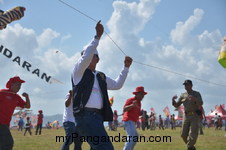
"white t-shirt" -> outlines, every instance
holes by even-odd
[[[76,123],[75,122],[75,121],[73,113],[73,101],[71,98],[71,102],[69,106],[67,108],[65,105],[63,119],[63,123],[68,121]],[[68,98],[70,94],[68,92],[67,96],[66,94],[65,103]]]
[[[98,73],[96,72],[95,71],[94,76],[95,74],[94,83],[91,94],[86,105],[85,106],[85,107],[92,108],[102,109],[103,105],[103,101],[102,99],[101,92],[98,82],[96,75]]]

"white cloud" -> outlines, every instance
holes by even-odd
[[[70,39],[72,37],[71,34],[68,34],[64,36],[60,39],[63,41]]]
[[[114,11],[107,25],[110,30],[111,33],[122,35],[123,33],[124,37],[126,35],[136,34],[142,30],[145,24],[146,23],[150,20],[155,11],[155,7],[159,4],[160,0],[140,0],[139,3],[133,2],[132,3],[128,3],[125,1],[114,1],[113,4]],[[125,31],[125,28],[127,32],[123,32]]]
[[[57,37],[61,35],[55,31],[51,30],[53,29],[47,28],[49,29],[45,29],[42,34],[38,37],[38,41],[39,45],[41,48],[47,46],[51,43],[53,39],[57,38]]]
[[[182,22],[178,22],[175,29],[171,31],[171,35],[172,41],[173,42],[177,43],[181,45],[186,45],[194,42],[195,40],[190,34],[191,31],[199,24],[201,20],[203,15],[204,15],[204,11],[201,9],[195,9],[194,11],[194,15],[189,17],[184,23]]]
[[[32,29],[23,28],[20,24],[16,24],[13,26],[8,25],[7,28],[1,31],[0,38],[1,43],[4,43],[5,46],[10,49],[16,49],[17,53],[17,54],[22,53],[29,55],[33,54],[32,49],[36,48],[38,45],[37,38],[34,30]],[[26,45],[23,44],[26,43]]]

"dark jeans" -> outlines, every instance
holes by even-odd
[[[105,141],[102,139],[108,139],[108,135],[106,131],[103,123],[103,119],[101,114],[97,112],[89,111],[82,111],[75,115],[75,122],[77,123],[77,127],[79,134],[87,139],[87,141],[91,147],[91,150],[114,150],[113,146],[110,140]]]
[[[12,150],[13,146],[14,143],[13,138],[11,134],[8,126],[6,125],[0,125],[0,150]]]
[[[36,136],[38,133],[38,129],[39,131],[39,135],[41,135],[42,125],[43,124],[37,124],[36,130],[36,134],[35,132]]]
[[[72,122],[66,121],[68,122],[64,122],[63,124],[65,131],[65,133],[67,138],[65,138],[65,140],[61,150],[69,150],[70,145],[74,142],[74,150],[82,150],[81,145],[82,147],[82,143],[80,139],[79,138],[77,130],[76,132],[76,127],[74,123]]]

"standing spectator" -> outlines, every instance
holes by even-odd
[[[25,137],[27,130],[31,136],[32,135],[31,128],[32,125],[31,124],[30,117],[27,117],[27,120],[25,126],[25,130],[24,135]]]
[[[161,115],[159,115],[159,129],[163,128],[161,129],[164,130],[163,119],[162,120]]]
[[[38,111],[39,114],[37,116],[38,121],[37,122],[36,132],[35,135],[37,135],[38,133],[39,130],[39,134],[40,136],[41,134],[43,121],[43,116],[44,118],[43,113],[43,111],[41,110]]]
[[[218,127],[218,121],[219,117],[217,113],[215,113],[215,115],[213,119],[215,128],[216,131]]]
[[[22,117],[21,116],[18,122],[18,132],[19,130],[22,131],[23,130],[24,122]]]
[[[201,106],[200,107],[201,114],[200,117],[200,127],[199,125],[200,131],[200,135],[203,135],[204,134],[203,129],[204,126],[203,123],[206,119],[205,114],[204,108]]]
[[[73,114],[73,93],[71,89],[68,94],[66,96],[65,101],[65,105],[63,119],[63,124],[66,136],[67,137],[71,137],[66,140],[65,140],[61,150],[69,150],[70,145],[74,142],[74,150],[82,150],[82,142],[78,139],[80,138],[76,128],[76,125],[75,120]],[[78,135],[77,138],[73,139],[72,137],[73,133],[74,135]]]
[[[199,126],[200,120],[200,116],[199,116],[201,113],[199,109],[202,104],[203,106],[203,103],[201,95],[199,92],[193,90],[192,87],[193,85],[191,80],[185,80],[183,84],[185,88],[186,92],[184,94],[183,92],[176,103],[175,98],[176,100],[177,96],[173,96],[172,99],[172,105],[177,108],[178,107],[182,104],[184,105],[185,114],[184,116],[184,120],[182,126],[182,131],[181,136],[183,140],[187,146],[188,150],[196,150],[195,146],[194,146],[198,137]]]
[[[169,128],[170,124],[170,120],[169,115],[167,115],[165,121],[165,128]]]
[[[103,123],[105,121],[113,121],[113,112],[110,106],[108,94],[108,90],[116,90],[120,89],[123,85],[126,79],[129,69],[129,68],[132,63],[132,59],[126,55],[124,62],[124,67],[117,78],[114,80],[107,76],[103,73],[96,70],[96,66],[100,59],[99,58],[98,51],[96,50],[104,30],[103,26],[99,21],[96,25],[96,35],[92,41],[84,49],[82,55],[75,64],[72,74],[72,80],[74,88],[73,105],[73,109],[75,120],[77,127],[78,131],[81,136],[90,137],[103,137],[107,138],[108,136]],[[105,150],[114,150],[112,143],[108,141],[99,140],[98,142],[89,138],[87,142],[88,142],[92,149]]]
[[[142,119],[141,121],[142,117],[143,116],[139,116],[139,118],[137,122],[136,123],[136,128],[140,129],[141,127],[141,123]]]
[[[148,125],[149,116],[147,115],[147,111],[144,111],[144,118],[145,124],[145,128],[149,129],[149,123]]]
[[[6,84],[6,88],[8,89],[4,89],[0,90],[0,134],[0,149],[5,150],[11,150],[13,147],[14,141],[9,129],[10,122],[14,111],[17,106],[23,108],[30,108],[30,101],[29,96],[27,93],[23,93],[22,96],[25,97],[26,101],[25,101],[17,94],[19,91],[21,87],[21,84],[25,82],[24,80],[21,80],[19,76],[15,76],[15,77],[10,78],[8,82]]]
[[[151,112],[151,125],[150,130],[155,130],[156,126],[156,124],[155,119],[156,121],[155,113]]]
[[[142,131],[145,131],[145,110],[142,110],[141,124]]]
[[[225,132],[226,130],[226,120],[224,120]]]
[[[117,131],[118,123],[118,117],[117,110],[114,110],[113,117],[113,122],[114,130]]]
[[[127,142],[125,143],[124,150],[133,150],[136,143],[132,140],[129,138],[133,137],[137,137],[139,136],[137,132],[136,127],[135,125],[139,118],[140,113],[141,109],[141,102],[146,94],[148,93],[144,91],[144,87],[141,86],[137,87],[135,92],[132,93],[136,96],[128,99],[127,100],[124,106],[123,111],[124,112],[123,117],[124,124],[127,135]]]
[[[217,129],[221,130],[221,129],[223,125],[223,121],[221,116],[219,114],[218,119],[218,124]]]
[[[176,130],[176,126],[175,115],[173,115],[175,114],[171,115],[171,128],[172,130]]]

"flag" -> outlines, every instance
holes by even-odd
[[[179,111],[182,111],[180,112],[184,113],[184,106],[180,106]]]
[[[113,97],[109,98],[110,106],[112,106],[114,101],[114,97],[112,96]]]
[[[151,107],[150,110],[152,113],[155,113],[155,111],[153,107]]]
[[[167,105],[163,110],[163,111],[165,114],[165,116],[170,116],[170,111]]]

